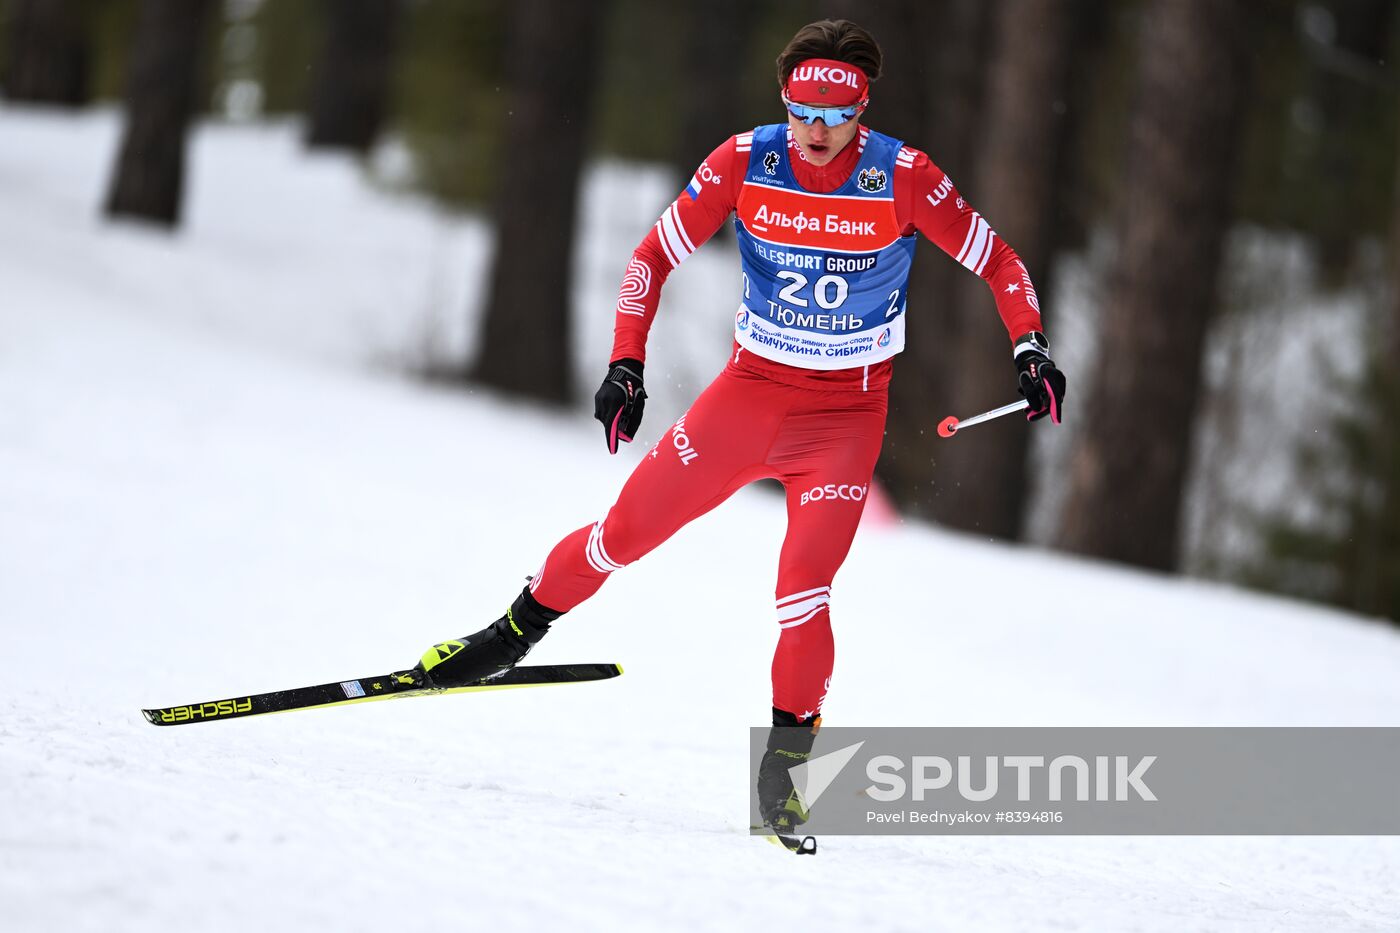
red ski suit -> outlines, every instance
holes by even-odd
[[[882,442],[891,360],[835,371],[806,369],[766,359],[735,344],[724,370],[638,464],[605,519],[570,533],[553,548],[530,588],[541,605],[563,612],[588,599],[614,571],[641,558],[685,525],[721,503],[741,487],[760,478],[776,478],[786,489],[788,526],[779,561],[775,609],[780,632],[772,667],[773,706],[804,718],[821,711],[835,659],[829,608],[832,579],[849,551]],[[612,359],[645,359],[645,341],[667,274],[717,230],[737,205],[749,159],[748,134],[738,134],[716,149],[700,166],[689,190],[673,202],[634,252],[619,292]],[[922,153],[906,147],[900,151],[891,185],[897,222],[904,236],[917,230],[989,283],[1012,341],[1041,326],[1036,293],[1017,256],[961,198],[946,175]],[[797,182],[807,191],[826,194],[843,185],[856,165],[868,131],[861,126],[858,136],[825,167],[811,166],[789,136],[788,155]]]

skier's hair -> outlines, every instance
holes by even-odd
[[[776,59],[779,87],[785,87],[794,68],[806,59],[821,58],[844,62],[861,69],[871,83],[881,75],[882,55],[879,45],[867,31],[853,22],[843,19],[824,19],[806,25],[799,29]]]

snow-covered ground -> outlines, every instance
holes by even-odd
[[[785,516],[777,497],[748,490],[616,579],[556,628],[537,660],[621,661],[628,674],[610,683],[361,706],[163,730],[142,721],[139,708],[359,676],[409,664],[431,642],[477,629],[499,613],[557,537],[601,514],[643,448],[608,459],[592,420],[417,384],[383,363],[412,362],[423,347],[469,347],[466,319],[490,247],[483,227],[371,189],[346,162],[300,156],[292,129],[204,128],[196,137],[188,227],[179,236],[102,225],[95,217],[116,137],[110,114],[61,117],[0,108],[0,659],[0,928],[62,931],[719,928],[986,930],[1394,930],[1400,923],[1400,841],[1387,838],[827,838],[818,857],[795,859],[747,835],[746,729],[766,719],[774,567]],[[827,718],[844,724],[1151,725],[1400,724],[1400,635],[1380,625],[1317,608],[906,526],[864,529],[834,587],[838,658]],[[724,354],[728,312],[672,305],[673,340],[704,333]],[[614,225],[628,249],[666,195],[584,223]],[[641,444],[651,442],[685,402],[678,397],[651,405]],[[586,283],[622,261],[588,253]],[[719,249],[713,265],[686,274],[728,275]]]

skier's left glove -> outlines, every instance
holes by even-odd
[[[1013,353],[1018,372],[1018,389],[1030,404],[1027,413],[1027,421],[1038,420],[1048,415],[1055,424],[1059,424],[1066,390],[1066,379],[1048,356],[1048,343],[1044,335],[1037,331],[1032,331],[1018,339],[1014,346]]]
[[[595,395],[595,418],[602,423],[610,454],[616,454],[620,442],[631,442],[641,423],[646,395],[643,385],[643,363],[630,357],[611,362],[609,372]]]

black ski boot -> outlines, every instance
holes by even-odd
[[[820,724],[820,715],[800,720],[793,714],[773,707],[773,726],[770,731],[765,752],[761,760],[757,780],[759,810],[763,823],[785,847],[802,854],[815,853],[815,841],[811,836],[800,840],[794,834],[798,827],[807,821],[810,812],[795,789],[789,770],[808,761]]]
[[[547,634],[550,624],[563,614],[540,605],[526,587],[515,600],[504,616],[483,630],[457,640],[450,640],[432,647],[425,653],[417,666],[428,686],[455,687],[481,682],[504,673],[514,666]]]

